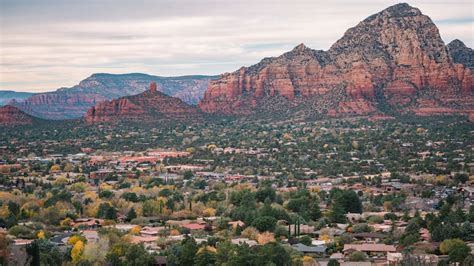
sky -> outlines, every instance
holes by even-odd
[[[373,0],[286,0],[133,0],[0,0],[0,90],[9,90],[39,92],[54,90],[61,87],[70,87],[94,73],[144,73],[161,76],[174,76],[195,74],[214,75],[233,71],[243,66],[255,64],[264,57],[277,56],[302,43],[311,48],[326,50],[350,28],[367,17],[399,2],[397,1]],[[418,8],[435,22],[445,43],[459,38],[470,47],[474,47],[474,0],[415,0],[406,2]]]

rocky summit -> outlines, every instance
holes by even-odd
[[[5,106],[0,107],[0,125],[3,126],[28,125],[33,124],[34,120],[35,119],[14,106],[7,105]]]
[[[223,74],[220,78],[211,82],[199,106],[204,112],[229,115],[248,115],[265,111],[276,112],[275,100],[288,110],[301,108],[305,115],[318,115],[331,116],[409,113],[421,115],[460,113],[466,114],[474,111],[473,82],[473,73],[469,68],[473,58],[458,54],[459,49],[450,48],[451,54],[441,38],[436,26],[428,16],[422,14],[420,10],[407,4],[397,4],[367,18],[354,27],[349,29],[328,51],[314,50],[301,44],[292,50],[278,57],[266,58],[256,65],[242,68],[232,73]]]
[[[84,119],[87,123],[113,122],[123,120],[155,121],[156,120],[170,119],[174,120],[178,119],[183,120],[190,118],[197,117],[200,113],[197,107],[189,105],[178,98],[165,95],[157,89],[157,84],[153,82],[147,91],[141,93],[136,95],[123,97],[115,100],[102,102],[91,108],[87,112]]]
[[[474,50],[468,47],[461,41],[457,39],[451,42],[447,45],[450,55],[455,63],[459,64],[463,64],[466,67],[471,69],[471,71],[474,70]]]

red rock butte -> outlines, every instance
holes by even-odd
[[[200,113],[196,107],[189,105],[177,98],[168,96],[158,91],[157,88],[156,83],[150,83],[149,90],[136,95],[123,97],[115,100],[102,102],[91,108],[87,112],[84,118],[84,120],[88,123],[111,122],[121,120],[138,120],[142,121],[147,120],[176,119],[185,119],[195,117]]]
[[[33,118],[19,109],[13,106],[7,105],[6,106],[0,107],[0,125],[6,125],[10,126],[15,125],[28,125],[33,123]]]

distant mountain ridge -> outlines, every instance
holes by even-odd
[[[297,112],[303,116],[326,116],[335,117],[351,115],[367,115],[413,113],[420,115],[445,114],[460,113],[464,114],[474,112],[473,82],[474,78],[470,66],[472,58],[464,55],[466,49],[462,47],[448,49],[441,38],[435,24],[418,9],[402,3],[390,7],[365,19],[354,27],[347,30],[343,36],[326,51],[310,49],[302,44],[281,56],[263,59],[260,63],[249,67],[243,67],[235,72],[223,74],[219,79],[211,81],[208,89],[199,105],[204,112],[215,114],[232,115],[255,115],[265,113],[285,114]],[[456,57],[454,53],[463,54]]]
[[[79,84],[70,88],[61,88],[53,92],[39,93],[32,96],[27,99],[19,101],[11,101],[10,104],[19,108],[27,113],[40,118],[58,120],[80,118],[86,113],[88,109],[100,102],[115,99],[125,96],[138,94],[146,90],[146,89],[151,82],[155,82],[158,90],[168,95],[177,97],[190,104],[197,104],[207,87],[209,82],[214,76],[193,75],[189,76],[167,77],[154,76],[146,74],[137,73],[125,74],[111,74],[99,73],[94,74],[80,82]]]
[[[0,106],[2,106],[8,104],[10,101],[15,100],[20,101],[28,98],[35,94],[36,93],[26,92],[20,92],[9,90],[0,90]]]

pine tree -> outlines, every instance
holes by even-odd
[[[136,212],[133,207],[132,207],[128,213],[127,214],[126,220],[129,222],[136,218],[137,218],[137,216]]]

